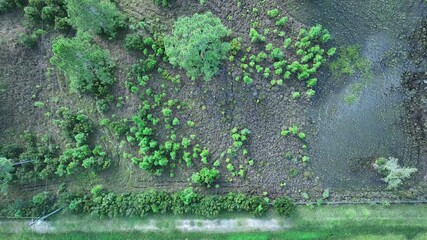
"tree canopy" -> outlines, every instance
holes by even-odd
[[[193,79],[203,75],[205,80],[210,80],[218,70],[221,62],[225,57],[230,48],[230,43],[222,41],[225,37],[231,34],[232,31],[223,26],[219,18],[213,16],[211,12],[203,14],[195,14],[191,17],[182,17],[177,20],[174,25],[172,35],[165,38],[165,50],[171,64],[183,68],[187,73],[187,75]]]
[[[61,37],[54,40],[52,45],[53,55],[50,61],[51,63],[63,71],[65,75],[69,80],[71,90],[82,93],[87,92],[93,93],[99,97],[107,93],[107,89],[114,81],[114,79],[111,72],[114,65],[110,58],[109,52],[92,42],[91,38],[87,33],[79,32],[75,38],[67,38]]]
[[[105,34],[110,37],[114,38],[117,34],[117,30],[126,26],[125,22],[125,18],[123,14],[117,9],[116,5],[108,0],[66,0],[67,4],[67,11],[70,19],[70,23],[77,29],[79,30],[92,32],[98,34]]]

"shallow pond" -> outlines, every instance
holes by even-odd
[[[342,188],[371,188],[377,186],[384,186],[379,177],[370,167],[374,157],[385,156],[392,156],[400,159],[401,164],[415,166],[419,158],[417,151],[409,135],[405,133],[401,118],[404,113],[403,101],[405,97],[400,88],[400,77],[403,72],[413,67],[409,61],[404,57],[408,47],[406,35],[410,33],[418,27],[423,17],[427,15],[425,3],[421,1],[401,1],[389,0],[385,1],[335,0],[326,1],[307,1],[296,8],[289,7],[290,14],[301,21],[311,24],[319,23],[328,28],[334,37],[336,46],[343,46],[351,44],[359,44],[362,48],[362,54],[371,61],[373,77],[370,82],[356,76],[343,79],[335,79],[326,70],[320,78],[319,94],[313,109],[310,113],[317,133],[308,138],[315,171],[319,175],[325,187]],[[349,92],[353,84],[363,82],[364,86],[358,95],[360,99],[352,104],[345,103],[344,98]]]

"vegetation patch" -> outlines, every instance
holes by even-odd
[[[226,58],[226,54],[230,49],[230,44],[223,39],[230,35],[231,31],[222,25],[221,20],[209,12],[204,14],[195,14],[191,17],[182,17],[177,20],[174,25],[172,35],[165,38],[165,50],[171,64],[180,67],[186,71],[188,77],[194,79],[202,75],[205,80],[211,79],[217,73],[221,61]]]

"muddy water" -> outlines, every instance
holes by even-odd
[[[364,86],[357,103],[350,105],[343,100],[353,83],[365,81],[357,77],[342,79],[334,79],[325,71],[320,79],[319,94],[316,102],[311,112],[311,117],[315,124],[316,133],[309,138],[314,168],[326,187],[338,188],[372,188],[384,186],[379,177],[370,166],[373,158],[380,156],[393,156],[399,158],[404,165],[416,165],[419,157],[409,135],[404,132],[401,118],[404,112],[403,100],[405,96],[400,90],[400,77],[403,72],[412,68],[411,63],[403,57],[408,45],[405,35],[413,31],[419,24],[422,17],[427,15],[426,6],[422,1],[414,0],[399,1],[391,0],[345,0],[329,0],[325,1],[305,1],[296,8],[289,7],[290,14],[303,22],[311,24],[320,23],[329,29],[335,38],[334,45],[341,46],[352,44],[360,44],[363,50],[363,55],[372,62],[373,70],[373,80]]]

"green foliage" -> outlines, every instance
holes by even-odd
[[[123,135],[129,130],[128,123],[127,119],[125,119],[118,121],[114,121],[108,124],[109,127],[113,133],[117,136],[121,136]]]
[[[339,55],[337,59],[329,64],[329,68],[335,77],[351,76],[355,74],[357,71],[361,72],[365,76],[369,76],[371,69],[371,64],[367,58],[363,57],[361,53],[362,49],[359,45],[351,45],[344,48],[339,51]],[[330,53],[335,52],[333,49]]]
[[[169,1],[171,0],[153,0],[154,4],[155,4],[162,7],[168,7],[169,5]]]
[[[45,31],[41,29],[36,29],[38,30],[33,31],[30,33],[21,33],[19,36],[19,43],[28,48],[34,48],[37,44],[38,39],[42,36],[46,34],[46,31]]]
[[[295,99],[299,98],[301,96],[300,92],[293,92],[292,94],[292,98]]]
[[[194,122],[190,120],[188,120],[187,123],[188,126],[193,127],[195,126],[195,122]]]
[[[140,51],[144,53],[144,55],[148,56],[150,61],[155,61],[154,56],[154,55],[158,56],[162,56],[164,52],[164,48],[163,43],[161,38],[157,39],[153,39],[152,37],[144,37],[141,35],[137,33],[132,33],[134,34],[128,34],[125,39],[124,44],[125,49],[129,51],[131,50],[135,50]],[[152,68],[150,69],[144,69],[145,73],[153,69]]]
[[[0,13],[5,12],[10,9],[17,7],[21,7],[24,3],[24,1],[22,0],[0,0]]]
[[[277,9],[273,9],[268,11],[267,10],[267,15],[272,18],[274,18],[278,16],[279,14],[279,10]]]
[[[215,217],[224,212],[236,213],[239,212],[246,212],[258,216],[262,215],[268,208],[268,203],[261,198],[256,196],[251,197],[240,193],[232,193],[222,196],[218,196],[200,195],[194,192],[192,188],[187,188],[178,192],[170,194],[162,191],[150,190],[145,192],[117,194],[109,192],[105,192],[98,195],[73,195],[66,200],[70,203],[70,210],[75,213],[86,213],[98,217],[138,216],[141,217],[148,214],[163,213],[172,213],[176,215],[189,214],[208,217]]]
[[[223,41],[223,38],[231,34],[230,30],[223,26],[219,18],[213,16],[211,12],[203,14],[195,14],[191,17],[181,17],[175,22],[171,36],[164,38],[165,50],[171,64],[175,66],[179,66],[187,72],[187,76],[193,79],[203,75],[205,80],[211,79],[216,73],[222,60],[226,58],[226,54],[230,49],[230,43]]]
[[[91,190],[91,193],[96,196],[101,194],[104,189],[103,185],[97,184],[99,185],[95,185]]]
[[[87,136],[89,134],[93,131],[93,125],[89,118],[84,114],[82,113],[75,114],[67,108],[65,107],[61,107],[63,108],[58,109],[56,113],[58,115],[59,119],[54,122],[57,125],[63,130],[70,139],[74,139],[76,135],[80,134],[81,133]]]
[[[418,170],[417,168],[413,168],[401,167],[398,163],[398,159],[396,158],[390,157],[387,159],[382,157],[375,160],[374,167],[378,172],[384,176],[385,176],[382,180],[389,184],[388,185],[387,189],[396,189],[402,184],[404,179],[410,178],[411,174],[417,172]]]
[[[274,48],[270,54],[270,56],[273,60],[278,61],[282,60],[284,56],[284,55],[280,48]]]
[[[100,0],[66,0],[67,6],[67,10],[69,17],[69,22],[77,29],[83,31],[87,31],[92,32],[96,34],[104,34],[109,37],[113,38],[117,36],[117,31],[122,28],[126,26],[125,18],[123,14],[117,9],[116,5],[108,0],[98,1]]]
[[[48,197],[48,192],[42,192],[37,194],[32,197],[32,203],[34,203],[36,205],[41,205],[46,202],[46,201]]]
[[[306,95],[309,97],[311,97],[315,95],[316,91],[312,89],[308,89],[306,92]]]
[[[277,26],[283,26],[287,23],[288,19],[287,17],[282,17],[282,18],[276,21],[275,24]]]
[[[215,168],[207,169],[209,168],[203,167],[199,172],[193,173],[192,177],[192,181],[195,183],[201,183],[207,185],[209,188],[211,185],[214,181],[215,180],[219,178],[219,171]]]
[[[177,193],[177,194],[179,198],[185,205],[189,205],[195,202],[199,198],[198,194],[194,192],[192,187],[188,187]]]
[[[249,35],[251,39],[252,42],[265,42],[266,38],[267,37],[265,37],[260,34],[253,28],[251,28],[250,31]]]
[[[64,72],[65,75],[70,82],[70,87],[72,91],[83,93],[87,92],[95,94],[98,98],[103,97],[107,94],[109,88],[114,81],[114,78],[112,74],[112,69],[114,65],[110,58],[109,52],[100,48],[99,46],[92,42],[92,40],[88,34],[79,32],[75,38],[66,38],[60,37],[53,41],[52,47],[53,55],[50,62]]]
[[[4,157],[0,157],[0,192],[7,195],[9,183],[12,179],[12,175],[11,173],[14,169],[12,162],[12,161]]]
[[[289,216],[296,211],[296,206],[293,200],[287,197],[279,197],[274,201],[273,205],[276,210],[280,215]]]
[[[89,135],[93,130],[93,125],[87,116],[81,113],[77,114],[73,113],[67,108],[61,108],[56,112],[59,118],[60,119],[55,120],[55,124],[59,125],[65,132],[70,139],[75,143],[75,147],[71,147],[64,150],[63,154],[54,163],[56,169],[55,173],[60,176],[69,175],[73,174],[77,170],[80,165],[86,169],[95,170],[104,170],[110,166],[111,160],[107,158],[107,153],[103,151],[100,146],[95,146],[92,150],[88,143]]]
[[[35,38],[35,33],[37,28],[41,28],[41,30],[46,30],[50,29],[54,26],[55,30],[61,31],[65,31],[70,29],[71,27],[68,22],[67,13],[65,4],[65,0],[30,0],[24,10],[24,25],[27,29],[27,31],[31,31],[31,34],[27,33],[21,37],[21,42],[28,44],[32,43],[35,46],[37,38]],[[30,46],[24,44],[26,47]]]
[[[242,46],[242,38],[240,37],[238,38],[234,38],[230,43],[230,53],[233,55],[237,55],[237,53],[241,50]]]

